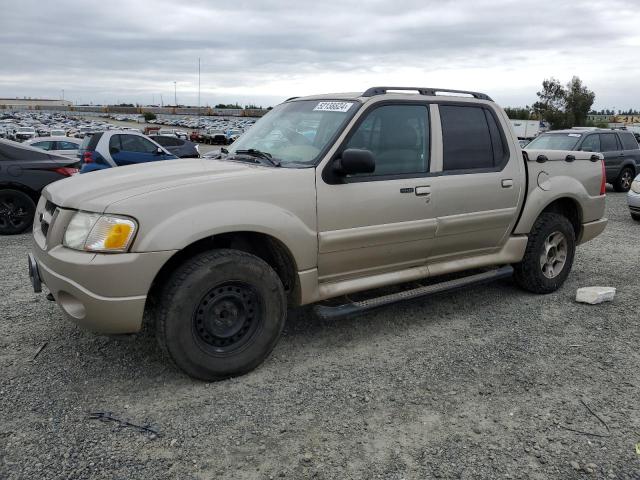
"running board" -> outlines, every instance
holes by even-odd
[[[320,317],[326,319],[330,319],[364,312],[403,301],[424,297],[455,290],[468,286],[477,285],[512,276],[514,269],[510,266],[505,266],[498,269],[488,271],[456,279],[433,284],[365,300],[353,302],[336,306],[316,305],[314,308],[315,313]]]

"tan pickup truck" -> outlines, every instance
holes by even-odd
[[[598,236],[607,224],[602,156],[588,152],[522,151],[503,110],[484,94],[439,89],[374,87],[362,93],[322,95],[289,99],[272,110],[217,158],[157,162],[85,174],[51,184],[44,191],[37,207],[29,266],[35,292],[44,283],[67,317],[86,328],[101,333],[131,333],[141,329],[144,317],[154,323],[160,345],[177,365],[191,376],[209,380],[242,374],[260,365],[276,345],[290,307],[315,303],[318,314],[328,316],[358,313],[397,301],[419,297],[512,275],[519,287],[542,294],[559,289],[569,274],[577,245]],[[394,287],[394,294],[383,287],[411,283],[411,288]]]

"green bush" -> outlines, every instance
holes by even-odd
[[[143,115],[145,119],[145,121],[155,120],[157,118],[155,114],[151,112],[143,112]]]

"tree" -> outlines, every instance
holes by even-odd
[[[534,105],[534,111],[539,114],[541,118],[549,122],[552,129],[558,129],[569,128],[573,126],[584,126],[587,120],[587,116],[595,100],[595,94],[587,88],[577,76],[574,76],[570,82],[564,87],[558,79],[553,78],[544,80],[542,86],[542,90],[536,93],[539,99]]]
[[[143,115],[145,119],[145,121],[149,122],[150,120],[154,120],[157,118],[155,114],[151,112],[143,112]]]
[[[532,113],[531,109],[528,105],[524,107],[505,107],[505,111],[510,119],[517,120],[530,120],[532,117]]]
[[[589,90],[582,82],[579,77],[574,76],[571,81],[567,84],[566,105],[566,112],[572,117],[574,125],[580,126],[584,126],[587,119],[587,116],[594,102],[595,98],[594,92]]]

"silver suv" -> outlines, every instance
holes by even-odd
[[[521,149],[504,111],[485,94],[434,89],[373,87],[364,92],[292,98],[274,108],[216,159],[195,159],[127,166],[57,182],[45,188],[37,208],[30,271],[35,291],[44,283],[69,319],[102,334],[138,332],[145,317],[154,324],[161,347],[178,366],[194,377],[210,380],[246,373],[264,361],[279,339],[289,307],[315,303],[318,315],[331,316],[359,313],[388,304],[513,275],[516,283],[531,292],[548,293],[560,287],[570,273],[576,246],[600,234],[606,226],[603,163],[600,153]],[[381,295],[379,288],[433,277],[433,283]],[[349,293],[379,290],[358,301],[350,301]],[[442,274],[457,275],[439,282]]]

